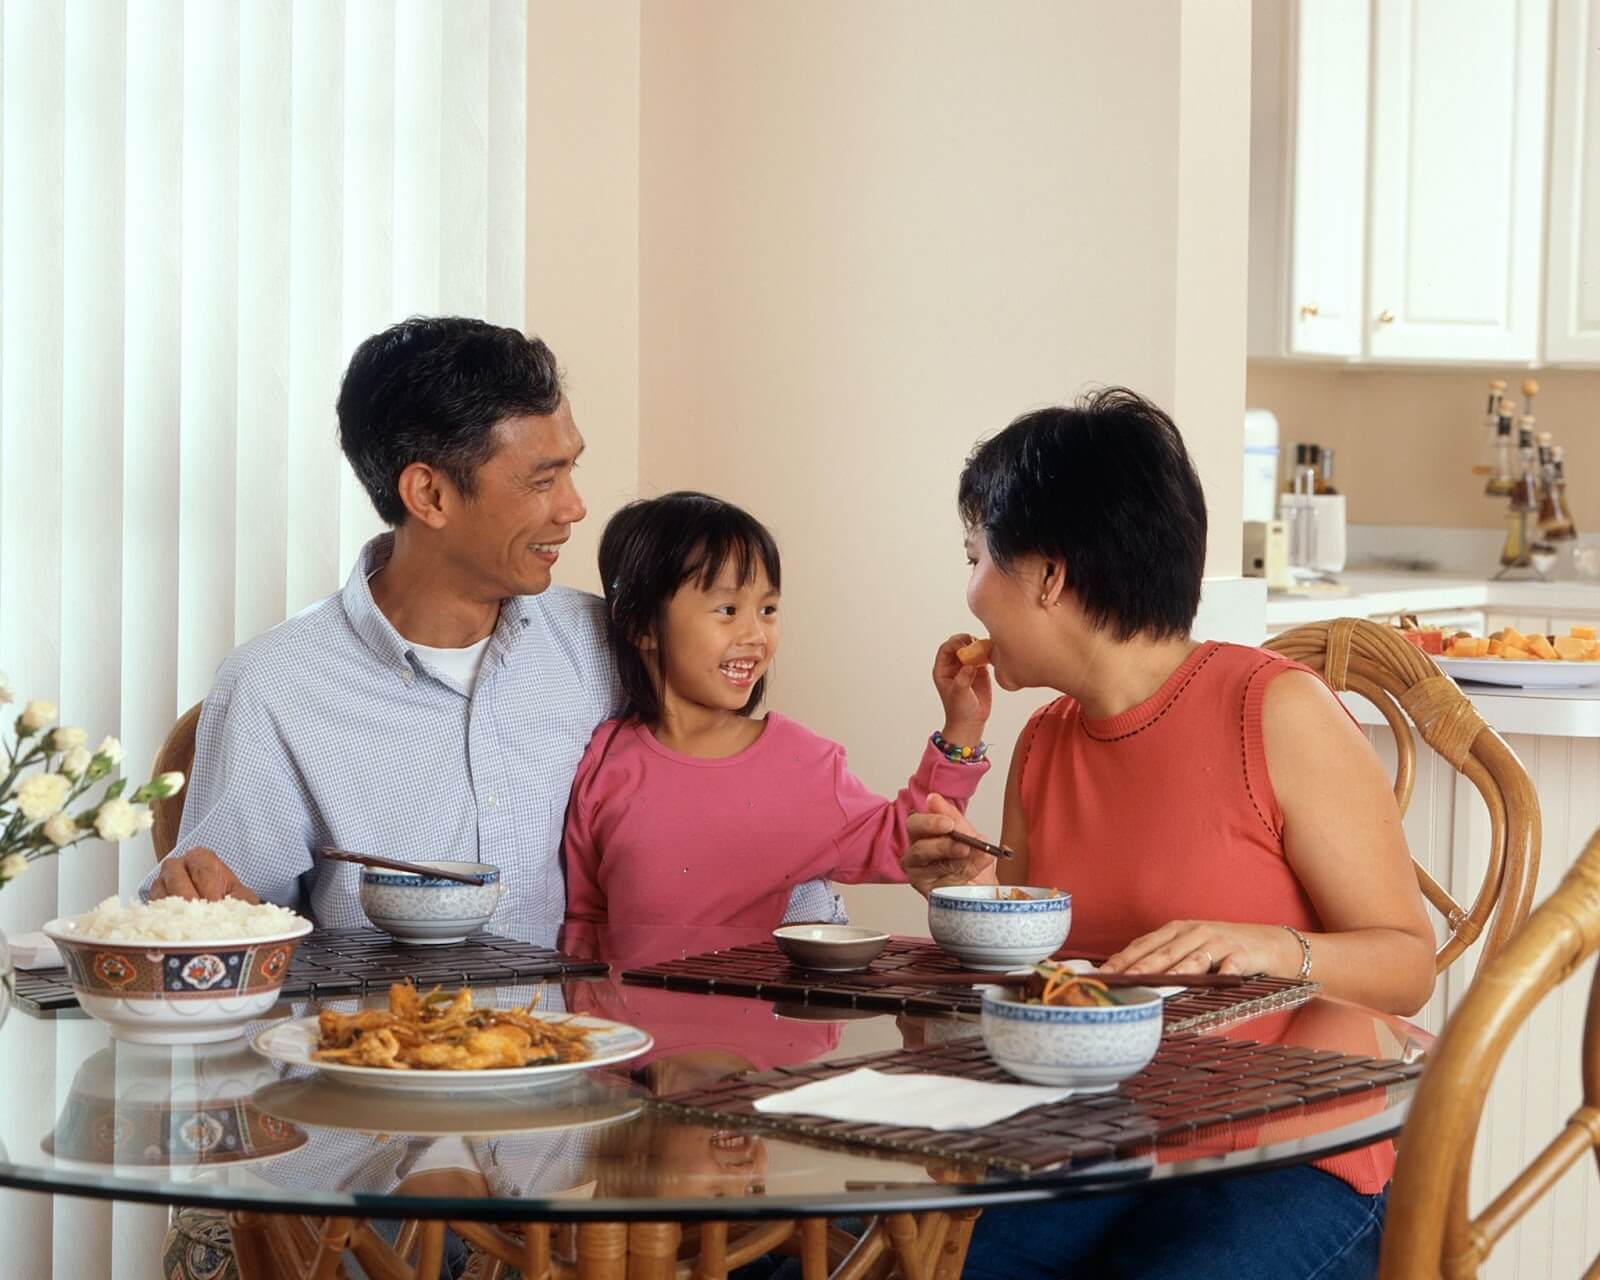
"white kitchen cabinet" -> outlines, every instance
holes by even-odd
[[[1550,0],[1376,0],[1374,30],[1367,351],[1372,359],[1535,361],[1539,356]]]
[[[1251,354],[1309,356],[1357,356],[1362,352],[1364,251],[1370,42],[1370,0],[1256,0],[1252,94]]]
[[[1554,51],[1550,162],[1550,202],[1545,355],[1549,361],[1600,364],[1600,0],[1557,0]]]

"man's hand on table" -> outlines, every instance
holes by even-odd
[[[197,846],[181,856],[164,858],[149,895],[151,899],[173,896],[188,899],[216,901],[228,896],[253,905],[260,902],[259,897],[238,879],[230,868],[211,850]]]

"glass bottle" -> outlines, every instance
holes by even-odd
[[[1302,493],[1309,494],[1316,492],[1322,452],[1320,446],[1314,443],[1300,443],[1295,446],[1295,459],[1283,491],[1290,494]]]
[[[1339,492],[1333,483],[1334,461],[1335,452],[1333,448],[1324,446],[1320,451],[1320,467],[1315,489],[1316,494],[1335,495]]]
[[[1496,474],[1498,428],[1500,415],[1500,406],[1507,383],[1502,378],[1490,381],[1487,409],[1485,414],[1483,438],[1479,463],[1472,468],[1472,474],[1488,479]]]
[[[1553,527],[1559,527],[1560,519],[1555,510],[1552,455],[1553,437],[1550,432],[1539,432],[1537,436],[1537,459],[1538,527],[1543,534]]]
[[[1566,482],[1564,470],[1564,449],[1555,444],[1551,449],[1551,472],[1550,483],[1553,519],[1551,525],[1545,529],[1545,537],[1551,541],[1568,541],[1577,539],[1577,533],[1566,495]]]
[[[1501,497],[1510,497],[1515,489],[1513,474],[1513,426],[1515,403],[1502,399],[1498,405],[1494,446],[1494,455],[1490,474],[1485,486],[1485,493],[1490,496]]]
[[[1532,416],[1524,415],[1518,423],[1519,470],[1511,497],[1512,509],[1533,513],[1537,513],[1539,509],[1539,483],[1538,462],[1535,450],[1535,425]]]

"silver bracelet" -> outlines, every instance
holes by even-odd
[[[1295,937],[1301,947],[1302,957],[1302,962],[1300,970],[1297,976],[1299,980],[1303,981],[1309,978],[1312,967],[1312,952],[1309,940],[1299,929],[1287,924],[1280,925]]]

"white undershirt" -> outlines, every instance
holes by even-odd
[[[472,645],[462,648],[437,648],[413,643],[410,648],[432,669],[451,680],[469,694],[473,692],[479,671],[492,635]]]

